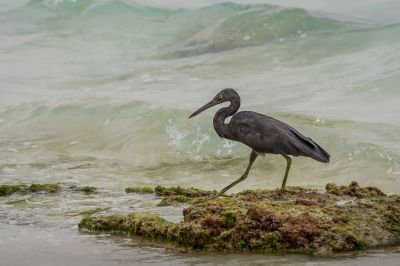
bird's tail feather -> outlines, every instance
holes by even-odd
[[[330,156],[328,152],[326,151],[320,146],[310,138],[304,136],[300,133],[294,130],[292,130],[292,134],[293,132],[297,137],[300,142],[305,145],[308,149],[302,149],[302,152],[304,152],[304,155],[308,156],[320,162],[327,163],[330,161]]]
[[[315,153],[314,153],[316,156],[312,158],[320,162],[327,163],[330,161],[330,156],[328,152],[327,152],[320,146],[316,143],[314,141],[314,143],[317,148],[316,150],[315,148]]]

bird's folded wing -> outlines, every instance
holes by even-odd
[[[266,153],[272,153],[285,155],[302,156],[308,156],[319,161],[325,162],[329,161],[329,154],[310,138],[306,137],[296,130],[287,124],[283,122],[270,117],[259,114],[255,115],[249,116],[241,116],[231,120],[232,132],[234,132],[235,140],[239,141],[247,145],[257,152]]]

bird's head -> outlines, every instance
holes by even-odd
[[[230,88],[226,88],[221,91],[209,102],[190,115],[189,118],[191,118],[195,116],[209,108],[222,103],[224,102],[231,101],[235,99],[240,99],[239,95],[238,94],[234,89]]]

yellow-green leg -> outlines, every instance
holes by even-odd
[[[247,178],[248,175],[251,167],[257,157],[257,153],[253,151],[252,151],[250,156],[249,163],[243,175],[232,183],[224,188],[219,192],[217,193],[215,197],[218,197],[222,195],[228,190],[240,182]]]
[[[286,171],[285,174],[282,184],[281,190],[285,190],[285,186],[286,186],[287,179],[291,165],[292,161],[290,157],[286,155],[283,155],[283,156],[287,161]]]

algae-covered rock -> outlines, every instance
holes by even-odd
[[[212,191],[202,190],[197,188],[193,188],[173,187],[165,187],[159,186],[155,188],[155,191],[158,196],[171,196],[180,195],[185,196],[189,198],[197,198],[202,197],[211,196],[216,194],[216,191]]]
[[[147,194],[156,193],[156,195],[162,198],[162,199],[158,206],[173,206],[191,203],[194,199],[209,196],[215,195],[217,191],[207,191],[194,188],[171,187],[170,187],[157,186],[155,189],[148,187],[128,187],[125,189],[126,193]]]
[[[85,194],[89,195],[90,194],[95,194],[97,193],[97,189],[96,187],[87,186],[83,187],[79,190]]]
[[[217,191],[208,191],[195,188],[183,188],[179,186],[177,187],[168,187],[156,186],[155,191],[156,195],[162,197],[162,199],[158,206],[174,206],[186,204],[191,203],[196,199],[208,197],[215,195]]]
[[[104,217],[84,217],[78,225],[81,230],[95,231],[102,231],[118,233],[128,233],[132,235],[136,235],[145,236],[151,238],[155,238],[159,237],[163,238],[167,238],[169,234],[168,231],[171,230],[170,237],[174,236],[172,232],[175,225],[166,221],[160,217],[156,215],[148,213],[135,213],[137,214],[121,215],[115,215]]]
[[[96,187],[87,186],[79,187],[75,185],[71,185],[63,188],[60,184],[41,184],[33,183],[30,185],[25,184],[11,185],[0,185],[0,196],[8,196],[17,193],[23,194],[30,193],[44,192],[49,193],[57,193],[64,189],[68,191],[79,192],[83,193],[88,195],[98,193]]]
[[[183,188],[179,186],[177,187],[168,187],[158,186],[154,189],[150,187],[127,187],[125,190],[126,193],[149,194],[155,193],[158,196],[162,198],[162,199],[158,206],[172,206],[185,204],[193,202],[194,199],[215,195],[217,191],[210,191],[202,190],[195,188]]]
[[[179,186],[177,187],[167,187],[157,186],[155,189],[155,193],[159,196],[171,196],[180,195],[185,196],[189,198],[197,198],[202,197],[211,196],[216,194],[216,191],[208,191],[195,188],[183,188]]]
[[[157,206],[172,206],[181,205],[186,203],[190,203],[194,200],[193,199],[183,195],[170,195],[172,196],[167,196],[162,199],[160,203],[157,204]]]
[[[87,195],[94,194],[98,193],[98,192],[96,187],[89,186],[79,187],[75,185],[71,185],[70,187],[69,185],[69,189],[76,192],[81,192]]]
[[[379,189],[375,187],[360,187],[357,182],[353,182],[348,186],[338,186],[332,183],[328,183],[326,186],[326,190],[330,193],[337,195],[345,195],[354,196],[360,198],[362,198],[374,196],[384,196],[385,194]]]
[[[0,188],[0,196],[8,196],[20,191],[25,191],[27,190],[27,186],[25,185],[1,185]]]
[[[32,193],[41,192],[56,193],[60,191],[61,189],[60,185],[56,184],[38,184],[34,183],[29,186],[24,184],[16,185],[1,185],[0,188],[0,196],[8,196],[18,192],[19,193],[25,193],[30,192]]]
[[[288,187],[286,191],[276,190],[246,190],[231,197],[209,198],[214,192],[203,193],[203,198],[199,198],[190,206],[183,211],[184,220],[177,224],[170,223],[157,216],[148,214],[134,214],[122,216],[85,217],[78,226],[82,230],[126,233],[134,235],[163,238],[191,248],[227,251],[231,252],[250,251],[264,252],[268,253],[281,251],[326,254],[333,252],[363,249],[391,244],[400,244],[400,196],[387,196],[378,189],[369,187],[363,188],[354,182],[348,186],[338,186],[328,183],[326,192],[298,187]],[[159,195],[184,195],[162,189],[156,188]]]
[[[56,193],[60,191],[61,189],[60,185],[56,184],[36,184],[34,183],[29,186],[28,191],[33,192],[31,193],[40,192]]]
[[[126,193],[130,193],[145,194],[150,194],[154,193],[154,189],[150,187],[146,187],[148,186],[144,187],[127,187],[125,190]]]

